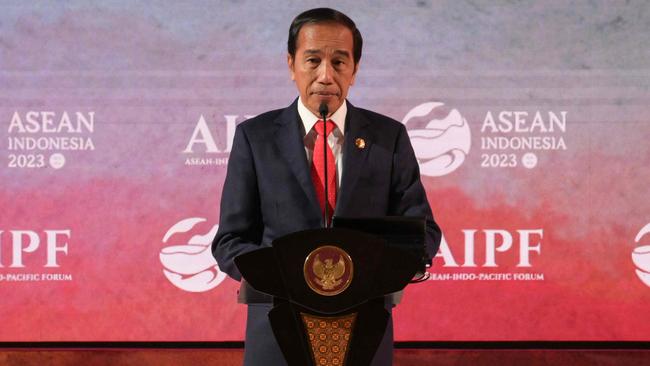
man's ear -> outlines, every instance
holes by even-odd
[[[356,77],[357,72],[359,67],[359,62],[357,62],[354,67],[353,76],[351,80],[350,85],[354,85],[354,84]]]
[[[294,64],[294,59],[290,53],[287,53],[287,64],[289,69],[290,75],[292,81],[295,81]]]

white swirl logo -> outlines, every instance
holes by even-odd
[[[215,224],[208,233],[194,235],[185,243],[175,243],[162,249],[160,253],[160,260],[164,267],[163,272],[167,279],[178,288],[191,292],[203,292],[213,289],[226,278],[226,274],[219,270],[218,266],[211,252],[211,243],[218,229],[218,224]],[[204,218],[187,218],[173,225],[164,235],[163,243],[167,243],[173,236],[180,237],[176,234],[189,232],[198,223],[208,221]]]
[[[409,129],[408,133],[419,163],[421,174],[427,176],[442,176],[450,173],[458,168],[464,161],[470,149],[471,141],[471,134],[467,121],[456,109],[452,109],[443,119],[431,118],[424,129]],[[444,104],[439,102],[428,102],[417,106],[408,112],[402,121],[405,126],[415,118],[430,116],[434,113],[437,113]]]
[[[644,284],[650,287],[650,245],[643,245],[636,247],[632,253],[632,259],[637,268],[636,273],[637,275]],[[635,238],[635,243],[639,244],[644,235],[650,233],[650,223],[648,223],[639,231]]]

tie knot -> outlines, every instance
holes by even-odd
[[[323,120],[318,120],[314,126],[314,128],[316,131],[318,135],[324,135],[324,133]],[[335,123],[331,120],[327,120],[325,124],[326,126],[326,130],[325,137],[329,136],[329,135],[333,130],[335,127]]]

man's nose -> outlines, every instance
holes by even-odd
[[[324,61],[319,65],[318,76],[318,82],[322,84],[330,84],[334,81],[332,79],[334,71],[331,63],[326,61]]]

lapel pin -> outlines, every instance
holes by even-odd
[[[355,140],[355,144],[358,149],[364,149],[366,145],[366,143],[364,139],[362,138],[356,138]]]

